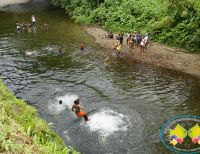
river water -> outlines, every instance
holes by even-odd
[[[0,74],[4,82],[17,97],[24,99],[32,105],[36,107],[41,117],[49,123],[54,123],[53,129],[62,137],[67,145],[73,146],[79,151],[83,153],[90,154],[155,154],[171,153],[160,143],[159,135],[160,128],[165,121],[176,115],[185,114],[199,115],[200,111],[200,80],[185,74],[154,67],[150,65],[136,63],[128,58],[112,58],[112,63],[108,65],[104,65],[104,54],[105,50],[96,45],[91,37],[85,34],[81,27],[66,17],[64,13],[53,8],[45,1],[39,1],[33,1],[27,4],[11,6],[1,9],[0,14]],[[79,96],[91,120],[87,125],[82,119],[77,119],[70,110],[73,100]],[[36,16],[37,22],[36,27],[32,33],[25,31],[17,32],[15,28],[15,22],[25,22],[29,21],[32,14]],[[43,24],[46,19],[49,24],[49,31],[45,32],[43,28]],[[87,46],[85,51],[79,51],[79,43],[83,43]],[[57,51],[60,46],[64,46],[64,55],[60,56]],[[60,99],[64,101],[63,105],[57,104]]]

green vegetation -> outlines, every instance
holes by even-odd
[[[190,50],[191,51],[200,51],[200,1],[194,0],[52,0],[52,2],[55,6],[59,6],[65,9],[68,14],[78,22],[89,24],[94,24],[102,26],[107,29],[117,32],[118,31],[136,31],[149,32],[151,39],[155,40],[159,42],[177,47],[182,47]]]
[[[47,154],[65,154],[69,152],[61,138],[53,132],[45,122],[37,116],[36,109],[28,105],[22,100],[20,100],[13,96],[3,84],[0,80],[0,153],[25,153],[30,154],[28,153]],[[73,151],[72,153],[74,154],[77,152]]]

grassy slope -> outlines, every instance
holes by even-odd
[[[28,105],[22,100],[18,99],[9,92],[6,86],[0,80],[0,153],[26,153],[49,154],[65,154],[69,152],[65,145],[63,141],[57,134],[53,132],[45,122],[37,116],[37,110],[32,107]],[[74,150],[72,153],[76,153]]]

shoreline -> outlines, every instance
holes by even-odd
[[[122,47],[121,52],[122,53],[136,61],[154,65],[158,67],[166,68],[168,69],[175,70],[189,74],[195,76],[200,77],[200,54],[191,53],[183,52],[183,50],[178,48],[168,47],[164,45],[155,42],[151,42],[148,46],[148,47],[143,53],[141,52],[139,47],[137,48],[131,49],[126,43],[126,38],[128,37],[124,37],[124,42]],[[113,46],[116,41],[116,39],[110,39],[104,37],[107,32],[101,28],[93,26],[83,26],[84,31],[88,34],[94,38],[95,42],[105,49],[113,50]],[[115,38],[116,34],[114,34],[114,38]]]
[[[37,110],[32,106],[27,104],[24,100],[16,98],[9,90],[4,84],[0,78],[0,99],[1,111],[0,118],[2,121],[0,130],[1,140],[1,144],[0,153],[36,153],[40,154],[57,153],[67,153],[71,150],[66,145],[61,137],[53,130],[51,125],[49,125],[46,121],[39,117]],[[79,154],[79,152],[74,151],[74,154]]]
[[[9,5],[12,5],[26,3],[30,1],[31,0],[4,0],[0,2],[0,7],[5,7]]]

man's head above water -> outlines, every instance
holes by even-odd
[[[60,106],[63,102],[62,100],[59,100],[59,101]]]
[[[79,98],[77,98],[74,102],[75,105],[78,105],[79,103]]]

